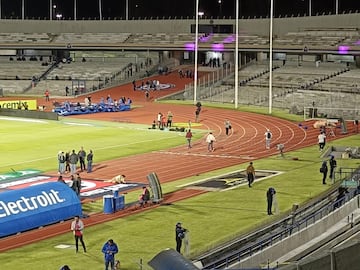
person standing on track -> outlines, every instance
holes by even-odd
[[[225,126],[225,132],[227,136],[229,134],[229,130],[231,130],[232,126],[231,127],[231,122],[229,120],[225,120],[224,124]]]
[[[206,138],[206,142],[208,146],[208,150],[209,152],[213,152],[215,150],[214,145],[214,141],[215,143],[216,139],[212,133],[211,131],[207,136]]]
[[[185,137],[186,137],[187,142],[188,146],[188,149],[192,148],[191,141],[193,135],[192,134],[191,129],[188,129],[188,130]]]
[[[269,129],[267,129],[264,135],[265,135],[265,139],[266,149],[270,149],[271,144],[272,134]]]

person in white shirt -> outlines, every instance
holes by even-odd
[[[214,147],[214,143],[216,140],[213,134],[212,133],[211,131],[207,136],[206,138],[206,142],[208,145],[208,150],[209,152],[213,152],[215,150]]]
[[[272,134],[269,129],[267,129],[264,135],[265,135],[265,137],[266,149],[270,149],[271,142],[272,136]]]
[[[84,224],[80,218],[78,217],[80,216],[75,216],[74,219],[71,224],[71,229],[73,232],[75,240],[76,252],[77,254],[78,250],[78,241],[80,240],[81,243],[84,251],[86,254],[86,248],[85,244],[83,240],[83,234]]]
[[[324,132],[322,132],[318,135],[318,139],[319,151],[323,151],[324,148],[326,143],[326,136]]]

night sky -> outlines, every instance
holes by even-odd
[[[130,8],[129,9],[130,18],[135,17],[178,17],[193,17],[195,8],[195,0],[128,0]],[[230,16],[235,17],[235,0],[199,0],[199,9],[204,12],[207,17]],[[308,6],[309,0],[274,0],[276,17],[280,16],[295,14],[304,14],[308,13]],[[239,0],[240,8],[240,17],[257,16],[266,17],[269,13],[270,0]],[[49,0],[23,0],[25,3],[25,17],[30,18],[49,19]],[[125,18],[125,6],[126,0],[101,0],[102,4],[102,15],[104,19],[113,18]],[[99,16],[99,0],[77,0],[77,19],[93,19]],[[21,18],[21,6],[22,0],[2,0],[1,14],[2,18]],[[312,14],[321,13],[335,13],[335,4],[336,0],[312,0]],[[73,18],[73,14],[74,0],[53,0],[53,4],[56,4],[56,13],[61,13],[65,19],[69,19]],[[360,12],[360,0],[339,0],[339,13],[357,10]]]

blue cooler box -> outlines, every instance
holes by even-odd
[[[125,199],[124,195],[119,195],[118,197],[114,197],[114,205],[115,211],[121,210],[125,208]]]
[[[103,198],[103,210],[104,214],[111,214],[115,212],[114,201],[114,196],[112,195],[104,195]]]

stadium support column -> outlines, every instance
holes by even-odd
[[[360,68],[360,56],[356,56],[354,57],[355,61],[355,64],[357,68]]]

